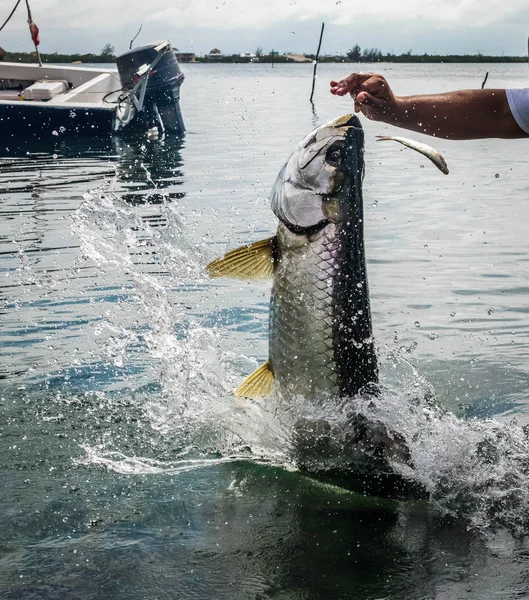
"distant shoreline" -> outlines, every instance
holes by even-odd
[[[112,55],[79,54],[75,54],[41,53],[41,59],[43,63],[48,63],[52,64],[61,63],[114,63],[116,57]],[[37,63],[38,59],[35,53],[8,52],[2,61],[7,62]]]
[[[374,64],[381,63],[528,63],[528,57],[506,56],[464,55],[421,55],[406,54],[402,55],[387,55],[375,60],[361,60],[350,59],[346,56],[319,56],[318,63]],[[273,57],[269,55],[261,56],[258,60],[237,56],[223,56],[219,58],[199,57],[197,56],[194,62],[211,64],[218,63],[248,63],[252,62],[261,63],[290,63],[307,64],[307,62],[301,62],[290,59],[285,55],[277,55]],[[315,55],[305,55],[309,62],[315,60]]]
[[[528,61],[527,56],[490,56],[478,54],[474,55],[431,55],[427,54],[417,55],[407,53],[399,55],[387,54],[371,59],[362,58],[352,59],[345,56],[319,56],[318,63],[374,64],[381,63],[523,63]],[[253,63],[275,63],[304,64],[315,59],[315,55],[308,54],[302,55],[308,60],[304,62],[294,60],[287,55],[274,53],[255,57],[251,57],[235,55],[220,55],[213,58],[209,56],[194,56],[194,60],[188,61],[194,63],[220,64]],[[77,54],[41,53],[41,60],[46,63],[114,63],[116,57],[112,55]],[[37,58],[35,53],[8,52],[3,60],[11,62],[37,63]]]

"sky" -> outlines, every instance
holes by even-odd
[[[354,45],[398,54],[410,50],[415,54],[449,54],[526,55],[529,30],[529,0],[370,0],[364,3],[357,0],[51,0],[30,0],[34,20],[40,28],[40,51],[72,53],[99,52],[106,43],[112,44],[118,54],[127,50],[130,42],[142,24],[142,30],[136,45],[169,38],[180,51],[204,54],[216,47],[226,54],[253,52],[260,47],[266,54],[273,49],[280,52],[316,53],[321,23],[326,22],[321,54],[344,54]],[[26,23],[25,3],[21,2],[15,15],[0,34],[0,46],[12,51],[29,51],[33,50]],[[15,0],[0,0],[0,25],[4,21],[15,4]]]

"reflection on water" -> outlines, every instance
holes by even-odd
[[[359,398],[340,404],[286,406],[280,397],[263,404],[234,404],[232,390],[267,354],[268,285],[206,279],[202,266],[225,249],[269,235],[275,227],[266,196],[278,170],[300,138],[316,125],[352,108],[318,87],[313,107],[306,102],[312,66],[192,65],[186,81],[188,132],[185,139],[110,138],[24,143],[0,142],[0,411],[0,469],[3,528],[0,589],[5,598],[334,598],[371,599],[522,598],[527,596],[528,437],[522,426],[527,420],[527,274],[525,142],[438,143],[452,171],[446,179],[417,155],[374,144],[375,134],[396,132],[366,121],[366,237],[374,319],[385,390],[376,406]],[[402,472],[428,490],[430,500],[397,502],[365,497],[309,479],[292,470],[291,425],[300,415],[325,414],[339,442],[340,426],[351,409],[377,419],[403,434],[412,452],[414,472]],[[483,66],[391,66],[398,91],[431,92],[481,83]],[[524,79],[518,65],[489,67],[495,85],[517,85]],[[320,65],[320,80],[340,76],[340,65]],[[203,77],[215,93],[203,95]]]
[[[94,301],[92,290],[104,290],[109,300],[111,295],[121,295],[121,280],[117,286],[98,277],[97,269],[80,261],[78,240],[71,230],[71,218],[82,202],[83,195],[95,188],[113,190],[124,202],[143,207],[137,217],[154,227],[166,224],[156,205],[182,198],[182,161],[180,153],[184,139],[172,137],[152,143],[143,138],[113,138],[32,142],[30,152],[25,144],[15,150],[9,149],[9,157],[0,158],[0,210],[4,224],[0,238],[4,278],[0,287],[6,315],[2,330],[4,359],[0,368],[2,376],[27,371],[42,373],[54,370],[70,360],[72,348],[67,345],[67,331],[78,335],[95,320],[82,306]],[[53,363],[45,359],[50,350],[54,355]],[[54,338],[60,338],[61,348],[53,344]]]
[[[63,481],[49,484],[47,494],[31,504],[35,512],[24,521],[13,514],[3,536],[8,539],[39,536],[39,541],[24,548],[3,544],[9,559],[2,560],[0,588],[6,598],[26,597],[79,598],[138,597],[229,598],[394,599],[523,597],[527,575],[527,543],[523,540],[510,540],[501,533],[482,536],[467,530],[462,523],[433,515],[427,504],[395,503],[364,497],[327,487],[279,470],[243,463],[206,468],[174,476],[122,476],[84,470],[58,474]],[[39,483],[31,472],[22,475],[31,481],[8,486],[13,497],[30,491]]]
[[[140,204],[158,204],[176,199],[182,199],[186,194],[182,191],[177,191],[183,182],[182,160],[180,152],[184,142],[183,138],[172,136],[154,143],[144,140],[138,143],[115,138],[116,149],[119,160],[116,170],[117,179],[123,186],[124,192],[120,195],[124,200],[133,205]]]

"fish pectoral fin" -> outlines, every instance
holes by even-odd
[[[220,258],[213,261],[206,266],[206,269],[212,277],[225,277],[238,279],[253,280],[272,278],[277,260],[277,238],[275,236],[230,251]]]
[[[267,361],[247,377],[243,383],[239,386],[235,392],[235,396],[249,398],[257,400],[263,397],[271,395],[274,378],[273,370],[269,361]]]

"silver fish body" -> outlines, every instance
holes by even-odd
[[[339,379],[337,369],[337,359],[333,338],[336,279],[342,266],[341,248],[336,224],[329,224],[310,235],[294,234],[281,223],[277,233],[280,259],[275,273],[270,305],[269,355],[276,382],[285,390],[292,390],[305,397],[323,393],[339,394]]]
[[[310,398],[325,393],[342,396],[352,396],[367,384],[378,382],[378,371],[373,339],[364,249],[362,183],[364,166],[363,131],[357,117],[346,116],[324,125],[302,141],[278,177],[272,193],[272,206],[280,221],[277,233],[277,261],[271,298],[269,341],[271,366],[276,383],[282,389]],[[310,188],[310,198],[303,201],[303,218],[293,221],[298,212],[292,200],[297,194],[307,194]],[[333,145],[339,152],[329,166],[328,154]]]
[[[269,276],[273,278],[269,335],[269,360],[238,388],[237,395],[257,398],[269,394],[274,385],[285,391],[313,398],[323,393],[351,396],[359,392],[366,384],[378,382],[378,371],[373,339],[364,246],[362,182],[364,170],[364,134],[357,116],[345,115],[321,126],[302,140],[278,175],[271,194],[271,208],[280,221],[275,237],[228,253],[222,258],[207,266],[211,275],[250,278]]]
[[[348,250],[345,238],[349,232],[339,224],[330,223],[310,234],[294,234],[281,223],[277,233],[279,257],[271,297],[269,340],[269,358],[276,383],[283,392],[292,392],[308,398],[327,394],[343,396],[355,395],[365,384],[377,381],[377,364],[372,333],[365,268],[355,269],[351,262],[354,258]]]
[[[276,236],[232,251],[208,265],[209,274],[217,277],[272,278],[269,336],[269,359],[243,382],[235,395],[257,399],[269,395],[275,386],[286,401],[293,394],[318,403],[320,399],[352,397],[365,390],[374,401],[377,397],[378,367],[373,337],[365,257],[362,185],[364,170],[364,134],[357,116],[346,115],[321,126],[302,140],[278,175],[271,194],[272,209],[279,220]],[[387,461],[394,457],[407,463],[409,455],[404,441],[378,421],[371,422],[354,411],[340,427],[345,437],[340,442],[326,419],[300,419],[293,425],[295,460],[298,467],[313,474],[319,472],[345,474],[356,472],[369,473],[373,468],[393,475]]]

